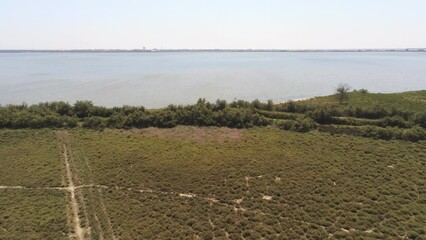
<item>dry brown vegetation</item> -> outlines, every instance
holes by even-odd
[[[195,141],[200,143],[208,141],[217,141],[221,143],[229,141],[233,141],[240,140],[243,136],[245,129],[237,129],[222,127],[224,128],[214,127],[207,127],[199,128],[201,127],[183,126],[178,126],[174,128],[167,128],[163,129],[159,128],[153,128],[153,127],[142,129],[138,129],[134,128],[129,130],[120,130],[106,129],[105,131],[127,132],[149,136],[153,136],[158,137],[164,139],[173,138],[177,139]]]

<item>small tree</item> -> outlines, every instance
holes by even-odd
[[[369,91],[367,89],[363,88],[359,89],[359,92],[365,94],[369,93]]]
[[[271,99],[267,101],[267,110],[269,111],[273,111],[274,107],[274,104],[272,100]]]
[[[336,96],[340,104],[341,104],[348,101],[348,93],[351,88],[348,84],[344,84],[340,83],[336,88]]]

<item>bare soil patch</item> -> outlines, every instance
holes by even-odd
[[[179,127],[162,129],[158,128],[135,129],[125,130],[112,130],[110,129],[105,131],[113,131],[128,132],[132,133],[158,137],[163,139],[174,138],[185,140],[195,141],[199,143],[207,142],[212,141],[216,141],[221,143],[231,141],[238,141],[242,139],[246,130],[242,129],[235,129],[223,127],[205,127],[183,126],[177,126]]]

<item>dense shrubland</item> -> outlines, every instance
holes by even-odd
[[[142,107],[125,106],[121,107],[107,108],[93,105],[91,101],[78,101],[73,105],[63,102],[42,103],[29,106],[25,104],[19,105],[9,105],[0,107],[0,127],[5,128],[32,128],[55,127],[57,128],[66,127],[72,128],[78,126],[81,122],[83,127],[92,128],[142,128],[151,127],[168,128],[180,125],[209,126],[224,126],[234,128],[247,128],[255,126],[267,126],[270,122],[268,119],[255,112],[250,103],[245,101],[236,101],[229,104],[225,101],[219,100],[212,104],[201,98],[197,103],[193,105],[181,106],[171,105],[163,109],[153,110],[148,110]]]
[[[108,108],[94,105],[91,101],[77,101],[74,105],[64,102],[41,103],[34,105],[8,105],[0,107],[0,128],[42,128],[46,127],[61,128],[71,128],[79,126],[92,129],[113,128],[125,129],[154,127],[163,128],[170,128],[180,125],[203,126],[212,126],[236,128],[249,128],[257,126],[277,125],[280,129],[302,132],[318,129],[321,124],[335,127],[320,128],[331,133],[356,133],[355,135],[385,139],[397,139],[415,141],[426,139],[426,108],[414,111],[394,103],[394,107],[389,107],[389,102],[395,103],[395,99],[386,99],[385,107],[377,103],[361,106],[357,104],[347,104],[315,102],[311,100],[295,102],[291,101],[281,104],[275,104],[270,100],[266,102],[236,100],[229,103],[224,100],[218,100],[213,103],[200,98],[197,103],[192,105],[170,105],[166,108],[150,110],[143,107],[127,106]],[[338,126],[349,126],[356,129],[352,131],[340,131]],[[368,97],[375,94],[357,92],[351,94],[358,94]],[[424,91],[419,91],[421,97]]]

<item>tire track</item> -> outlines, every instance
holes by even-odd
[[[99,198],[102,211],[107,221],[108,225],[108,230],[113,240],[115,240],[116,239],[112,226],[111,220],[108,214],[106,207],[104,203],[101,189],[97,189],[98,195],[99,193]],[[88,160],[86,156],[85,159],[85,163],[89,171],[89,180],[91,183],[92,187],[89,189],[93,196],[93,194],[92,189],[93,191],[94,182],[92,176],[93,176],[93,172]],[[99,233],[101,237],[99,238],[103,239],[103,235],[104,235],[102,228],[101,228],[99,220],[96,214],[96,210],[95,212],[94,210],[95,218],[97,221],[100,231]]]
[[[114,240],[116,240],[112,226],[112,224],[109,215],[108,215],[106,207],[103,200],[102,192],[100,188],[98,188],[98,192],[100,197],[100,201],[101,207],[103,212],[106,217],[106,218],[108,225],[108,229],[113,239]]]

